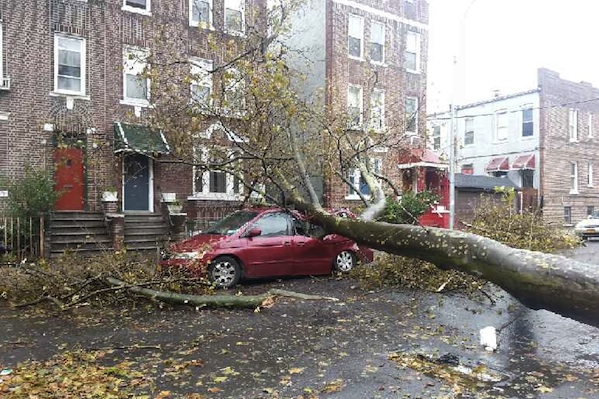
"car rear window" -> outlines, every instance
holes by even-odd
[[[203,232],[207,234],[227,235],[231,235],[235,233],[242,227],[257,216],[260,212],[245,210],[241,210],[233,213],[220,220]]]

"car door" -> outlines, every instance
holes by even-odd
[[[293,269],[293,241],[290,216],[284,212],[269,212],[264,214],[255,221],[246,229],[246,233],[254,229],[259,229],[262,233],[258,236],[250,237],[246,237],[247,243],[246,247],[240,251],[240,256],[245,268],[245,274],[249,277],[265,277],[289,275]]]
[[[294,259],[292,275],[317,275],[330,273],[332,269],[333,251],[334,247],[326,241],[311,234],[312,225],[296,217],[292,217],[292,221],[294,229],[293,242]]]

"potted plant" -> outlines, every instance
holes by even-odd
[[[169,212],[169,214],[180,214],[183,206],[181,202],[178,200],[176,199],[172,202],[167,203],[167,207]]]

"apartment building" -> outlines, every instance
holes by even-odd
[[[287,39],[289,46],[302,50],[301,55],[291,61],[297,69],[305,68],[306,79],[301,86],[305,96],[323,93],[321,97],[313,97],[328,113],[331,120],[343,120],[349,132],[356,132],[356,137],[366,131],[383,132],[393,137],[405,147],[416,145],[425,128],[426,121],[425,100],[428,38],[428,0],[379,1],[375,0],[308,0],[303,10],[294,17],[292,32]],[[346,177],[345,182],[335,176],[335,171],[322,171],[325,176],[323,201],[330,207],[352,207],[360,204],[359,192],[369,196],[369,187],[364,183],[358,169],[345,170]],[[401,181],[398,165],[398,148],[382,146],[373,148],[370,154],[372,170],[382,172],[399,186]]]
[[[522,189],[521,208],[541,209],[546,221],[561,225],[570,225],[585,217],[599,207],[599,191],[595,186],[593,170],[599,148],[599,143],[595,137],[599,107],[599,90],[587,82],[575,82],[564,79],[556,72],[542,68],[538,70],[538,87],[525,92],[496,96],[488,100],[456,107],[454,123],[456,154],[455,161],[456,171],[466,174],[495,176],[508,178]],[[447,159],[450,147],[451,113],[445,112],[429,116],[429,146]]]
[[[146,72],[158,66],[148,64],[151,58],[158,64],[166,50],[178,56],[184,68],[208,70],[226,59],[228,48],[244,42],[246,29],[254,23],[250,14],[266,3],[260,0],[22,0],[0,0],[0,174],[11,177],[20,177],[26,165],[53,168],[61,196],[56,205],[57,211],[95,211],[101,209],[101,196],[104,191],[117,191],[121,211],[160,212],[162,193],[175,193],[190,218],[200,218],[210,207],[239,203],[239,187],[234,187],[230,177],[218,172],[196,171],[192,168],[157,162],[168,157],[171,149],[165,133],[148,128],[147,116],[157,90],[152,94],[155,83]],[[177,83],[192,99],[201,101],[211,94],[218,83],[215,77],[206,75],[205,80],[190,82],[181,80]],[[217,130],[218,126],[206,125],[201,129],[208,137]]]

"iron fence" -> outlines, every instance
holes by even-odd
[[[44,235],[45,221],[44,217],[13,217],[0,215],[0,263],[7,263],[20,262],[26,259],[37,259],[45,256],[44,239]]]

